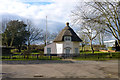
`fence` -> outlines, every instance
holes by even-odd
[[[26,55],[22,54],[12,54],[8,56],[6,55],[7,56],[2,56],[2,59],[43,59],[41,60],[48,59],[60,59],[65,58],[63,59],[70,58],[82,58],[86,59],[91,58],[98,58],[96,59],[105,58],[120,58],[120,53],[97,53],[93,54],[89,53],[85,54],[86,53],[82,54],[66,54],[62,53],[64,54],[30,54]]]

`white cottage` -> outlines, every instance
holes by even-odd
[[[61,54],[79,54],[79,45],[81,41],[82,43],[82,41],[73,30],[69,25],[69,23],[66,23],[66,26],[59,34],[54,40],[53,43],[49,44],[50,45],[45,46],[44,50],[44,54],[54,54],[52,55]]]

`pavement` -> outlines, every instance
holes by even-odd
[[[39,60],[35,60],[33,61],[22,61],[24,62],[16,61],[12,62],[8,61],[8,62],[3,61],[2,68],[2,73],[1,73],[3,78],[118,78],[118,60],[102,61],[86,61],[66,60],[58,61],[46,60],[48,61],[44,60],[43,61]]]

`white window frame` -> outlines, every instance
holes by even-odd
[[[71,41],[71,36],[65,36],[64,39],[64,41]]]

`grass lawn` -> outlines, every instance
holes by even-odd
[[[120,52],[106,52],[94,51],[94,53],[98,53],[96,54],[101,53],[120,53]],[[86,52],[80,52],[80,54],[92,54],[92,51],[88,51]]]
[[[91,51],[86,51],[88,52],[79,52],[81,53],[79,54],[84,56],[74,57],[73,58],[73,59],[78,60],[107,60],[118,59],[120,56],[120,52],[112,52],[108,54],[108,52],[104,52],[96,51],[95,52],[93,56]],[[12,57],[9,55],[2,56],[2,60],[56,60],[61,60],[60,57],[54,56],[53,55],[51,59],[50,58],[50,56],[43,56],[45,55],[39,56],[37,57],[36,55],[41,53],[34,53],[36,52],[32,53],[31,52],[31,56],[30,54],[28,59],[27,58],[27,56],[21,55],[20,55],[22,52],[21,53],[17,52],[16,51]]]
[[[73,57],[73,59],[78,60],[111,60],[118,59],[116,60],[120,59],[120,52],[115,52],[109,53],[105,53],[101,52],[103,53],[99,52],[94,53],[96,54],[92,54],[88,52],[87,53],[79,54],[82,56],[77,57]],[[100,53],[101,53],[101,54],[100,55]],[[90,54],[91,54],[91,55],[90,56]]]
[[[92,51],[88,51],[86,52],[80,52],[80,54],[92,54]],[[106,52],[94,51],[94,53],[106,53]]]

